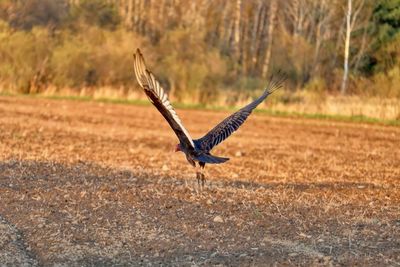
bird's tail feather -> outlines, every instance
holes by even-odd
[[[197,155],[196,160],[206,163],[211,164],[218,164],[223,163],[229,160],[229,158],[213,156],[209,154],[202,154],[198,156]]]

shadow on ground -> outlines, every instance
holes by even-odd
[[[275,264],[318,265],[364,263],[380,263],[384,254],[389,253],[387,264],[395,263],[400,244],[398,237],[400,221],[386,219],[382,214],[374,216],[378,221],[354,220],[352,212],[360,207],[358,202],[341,206],[350,212],[348,222],[335,215],[345,213],[336,206],[321,205],[321,201],[328,202],[336,190],[375,190],[373,184],[347,183],[260,184],[236,181],[216,181],[200,192],[194,191],[194,181],[188,188],[183,180],[172,177],[163,177],[104,167],[89,163],[81,162],[71,165],[48,162],[10,160],[0,163],[0,194],[2,201],[0,208],[0,242],[1,247],[0,260],[2,264],[14,265],[17,258],[28,266],[61,264],[67,266],[134,265],[147,265],[161,263],[168,265],[216,264],[231,265],[270,265]],[[395,234],[381,240],[380,235],[391,231]],[[321,192],[328,195],[323,197],[313,192]],[[302,192],[306,192],[311,196],[304,196]]]

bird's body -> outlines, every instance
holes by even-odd
[[[177,147],[176,151],[180,151],[184,152],[187,158],[187,160],[191,165],[196,166],[196,162],[198,162],[200,166],[205,166],[206,163],[213,164],[217,164],[225,162],[230,159],[228,158],[214,156],[210,154],[210,150],[208,150],[204,143],[202,139],[196,139],[198,140],[193,140],[194,144],[194,149],[190,147],[189,149],[185,149],[181,144],[178,144]]]
[[[202,169],[207,164],[218,164],[226,162],[229,158],[213,156],[209,153],[213,148],[228,137],[241,126],[255,108],[261,103],[273,92],[281,87],[284,78],[280,76],[276,79],[272,78],[261,96],[252,102],[231,115],[225,119],[211,130],[204,136],[196,140],[192,139],[190,135],[183,125],[172,106],[164,90],[151,72],[146,68],[144,59],[139,49],[134,55],[134,68],[136,77],[139,84],[144,90],[148,98],[164,117],[176,134],[180,142],[176,147],[175,151],[180,151],[184,153],[188,162],[195,167],[197,162]],[[204,181],[204,175],[201,173],[197,173],[198,180]]]

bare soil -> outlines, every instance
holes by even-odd
[[[51,266],[124,266],[128,265],[231,266],[355,266],[400,266],[400,128],[384,126],[262,116],[253,114],[241,129],[212,152],[216,155],[231,157],[230,161],[222,165],[206,166],[207,185],[200,191],[197,185],[194,169],[187,163],[183,154],[173,152],[177,140],[167,124],[154,108],[128,105],[12,97],[0,97],[0,265]],[[200,137],[229,113],[189,110],[177,110],[194,139]]]

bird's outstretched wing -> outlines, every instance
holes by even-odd
[[[283,82],[286,79],[284,75],[280,73],[276,73],[278,74],[271,76],[270,82],[262,95],[251,103],[234,113],[225,119],[215,127],[211,130],[203,137],[194,141],[200,149],[204,151],[209,151],[228,137],[242,125],[254,109],[261,103],[271,94],[276,90],[282,87]]]
[[[137,80],[139,84],[144,90],[147,96],[153,105],[154,105],[167,121],[176,134],[182,145],[188,149],[190,148],[194,148],[194,143],[188,132],[183,125],[176,112],[172,106],[165,91],[163,89],[160,84],[155,78],[154,76],[146,67],[144,59],[139,49],[137,51],[134,55],[134,70]]]

